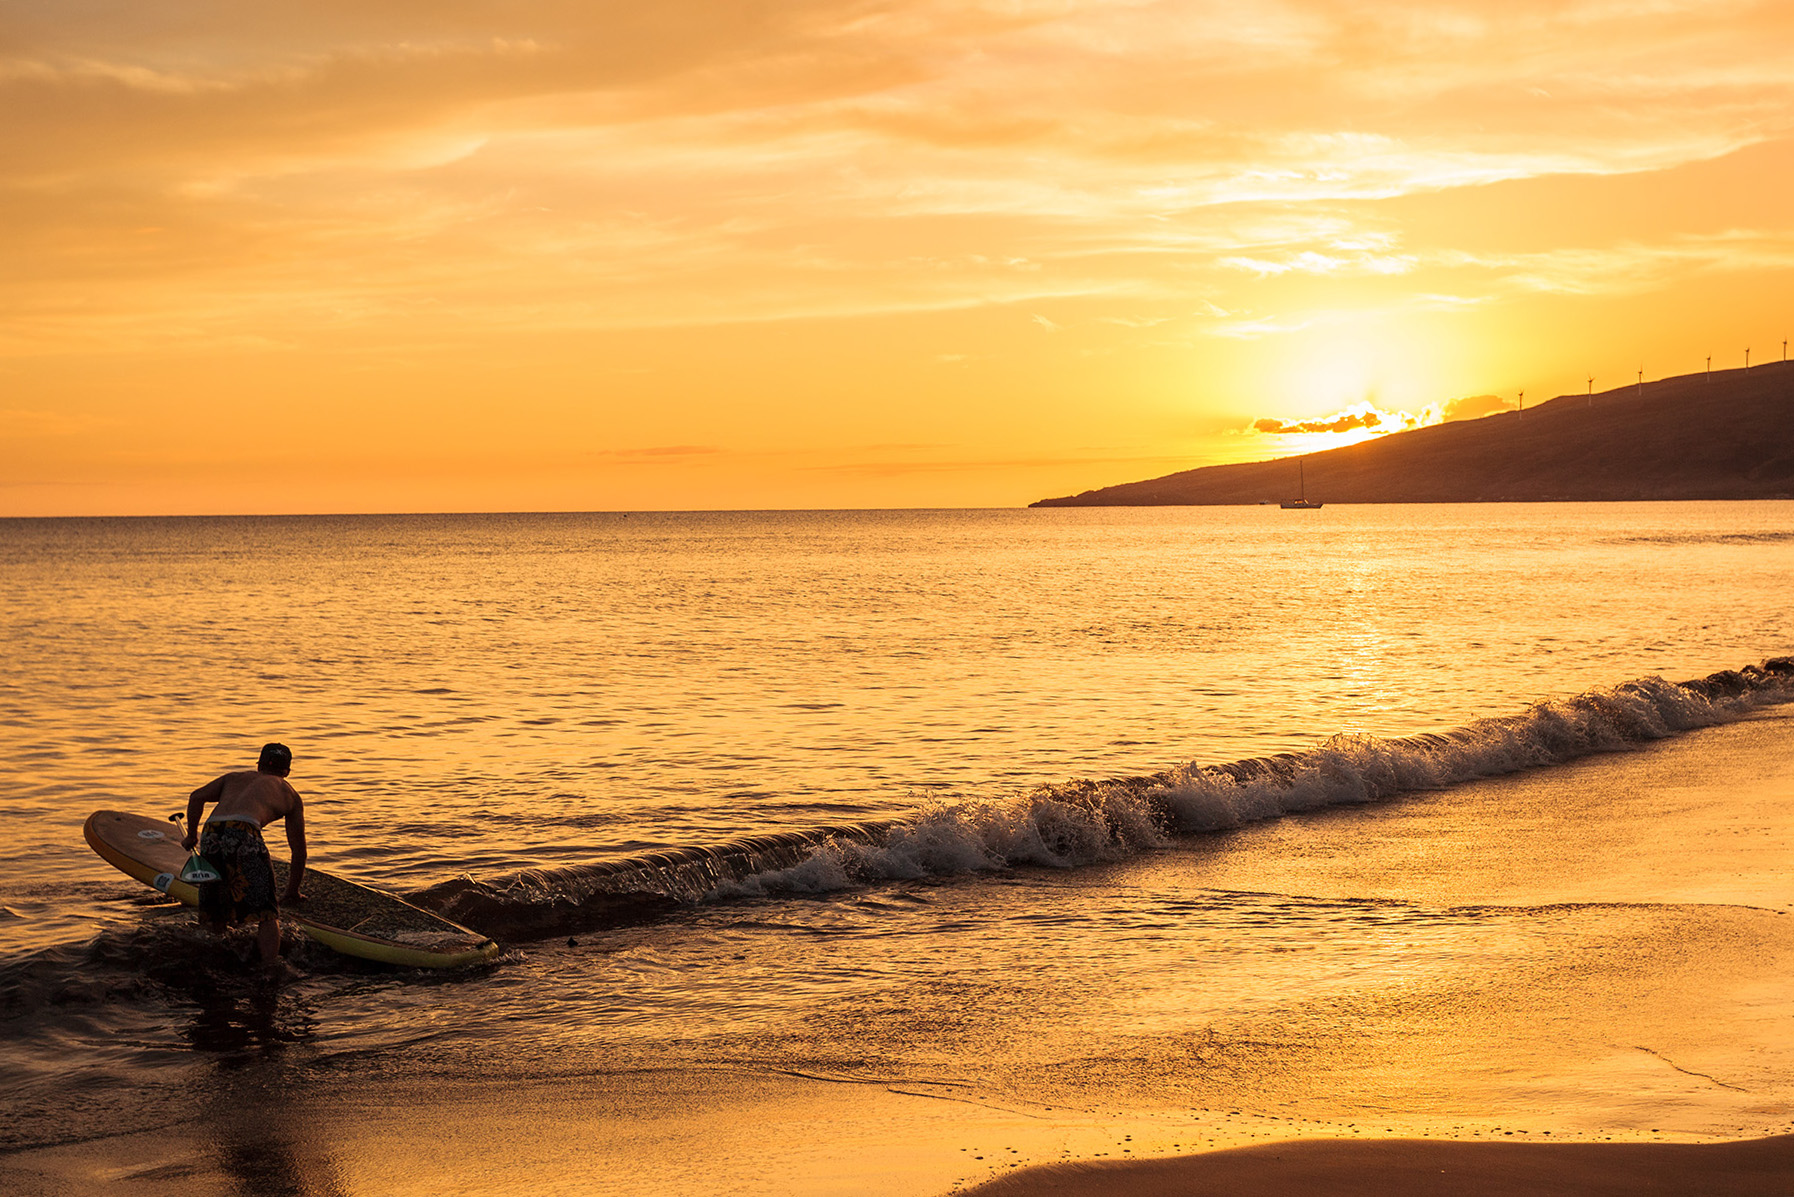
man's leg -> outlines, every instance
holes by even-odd
[[[227,926],[220,900],[223,890],[223,881],[200,882],[197,886],[197,907],[199,924],[202,929],[214,935],[223,935]]]
[[[257,937],[263,964],[272,967],[280,960],[280,929],[277,915],[272,912],[264,912],[259,917]]]

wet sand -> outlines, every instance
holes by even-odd
[[[185,1197],[258,1195],[419,1197],[511,1193],[548,1197],[600,1194],[716,1193],[810,1197],[838,1194],[1005,1197],[1295,1197],[1302,1194],[1378,1197],[1449,1193],[1469,1197],[1616,1197],[1640,1193],[1783,1197],[1794,1189],[1794,1135],[1727,1143],[1474,1141],[1350,1138],[1346,1125],[1217,1114],[1156,1116],[1022,1107],[1008,1110],[922,1091],[817,1078],[721,1072],[676,1074],[553,1084],[462,1086],[452,1093],[412,1084],[255,1094],[223,1086],[210,1113],[141,1132],[0,1156],[0,1182],[8,1191],[52,1197],[150,1197],[178,1190]],[[1257,1145],[1178,1155],[1205,1135]]]

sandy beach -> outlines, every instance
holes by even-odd
[[[1083,1163],[1035,1168],[967,1190],[967,1197],[1285,1197],[1325,1192],[1333,1197],[1389,1197],[1449,1193],[1462,1197],[1622,1197],[1633,1194],[1674,1194],[1680,1197],[1777,1197],[1788,1192],[1794,1173],[1794,1135],[1724,1144],[1503,1144],[1418,1142],[1407,1140],[1360,1142],[1301,1141],[1141,1163]]]

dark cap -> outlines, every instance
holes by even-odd
[[[274,771],[284,771],[290,769],[292,760],[292,751],[286,746],[279,743],[268,743],[263,746],[258,761],[258,768]]]

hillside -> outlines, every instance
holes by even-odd
[[[1794,362],[1777,362],[1750,368],[1669,378],[1587,395],[1562,396],[1529,409],[1398,433],[1342,448],[1302,455],[1308,497],[1332,503],[1794,498]],[[1268,461],[1206,467],[1036,502],[1034,507],[1247,504],[1291,498],[1297,490],[1297,457]]]

